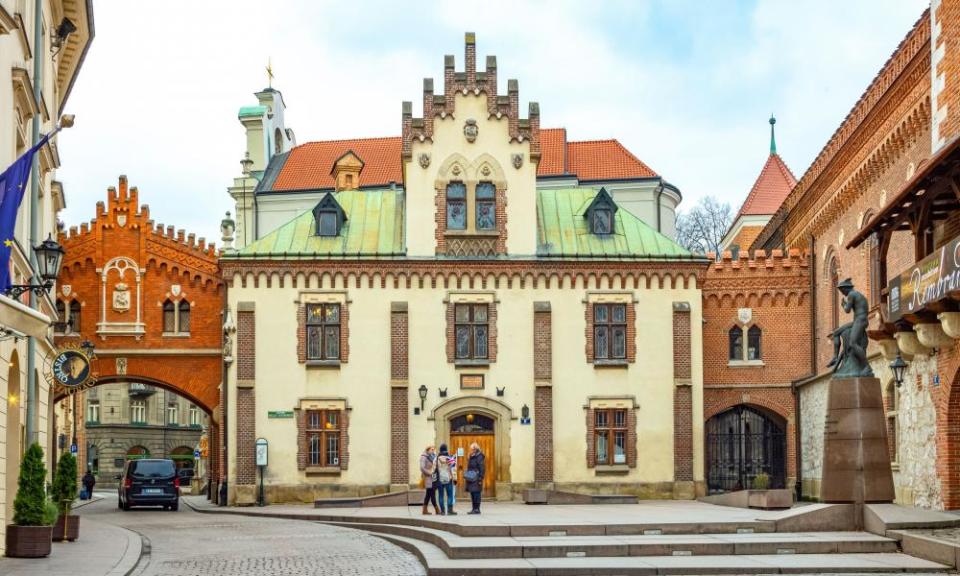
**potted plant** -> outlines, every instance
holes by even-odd
[[[51,490],[51,499],[57,505],[58,515],[52,536],[53,541],[74,541],[78,538],[80,517],[69,514],[77,494],[77,464],[75,456],[68,452],[64,452],[60,457]]]
[[[56,521],[56,508],[48,501],[45,493],[44,480],[46,472],[43,462],[43,451],[39,444],[34,443],[25,452],[20,468],[17,493],[14,502],[14,513],[13,524],[6,526],[6,555],[10,557],[29,558],[37,558],[49,556],[51,549],[52,524]]]

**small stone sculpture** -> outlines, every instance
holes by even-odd
[[[477,139],[479,128],[475,119],[470,118],[466,120],[464,127],[464,134],[466,139],[469,143],[473,143]]]
[[[834,357],[828,364],[828,368],[834,368],[833,378],[866,377],[874,376],[866,357],[866,350],[868,343],[867,332],[869,304],[865,296],[854,288],[852,281],[848,278],[838,283],[837,288],[843,295],[842,305],[844,312],[853,312],[853,320],[837,328],[830,336],[833,340],[834,348]]]

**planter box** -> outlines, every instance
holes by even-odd
[[[18,558],[41,558],[50,555],[52,544],[52,526],[24,526],[8,525],[6,529],[6,556]]]
[[[79,535],[79,531],[80,517],[75,515],[69,515],[65,517],[61,515],[54,526],[52,533],[52,540],[56,542],[69,541],[76,541]],[[64,525],[66,519],[66,526]]]
[[[767,490],[750,490],[748,497],[748,505],[750,508],[771,509],[785,509],[790,508],[793,504],[793,491],[788,489],[769,489]]]

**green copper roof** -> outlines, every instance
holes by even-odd
[[[263,114],[267,112],[267,106],[257,105],[255,106],[245,106],[240,108],[238,115],[238,117],[262,116]]]
[[[346,214],[347,219],[337,237],[321,237],[316,235],[313,212],[307,211],[257,241],[239,250],[240,256],[263,256],[289,254],[314,254],[320,257],[327,255],[345,256],[361,254],[365,256],[380,255],[398,255],[404,253],[403,223],[404,217],[403,197],[400,191],[388,190],[376,190],[362,191],[353,190],[336,193],[335,198]]]
[[[584,214],[597,193],[597,189],[582,187],[567,189],[550,189],[538,190],[538,256],[590,258],[635,257],[667,258],[671,257],[690,258],[689,252],[621,207],[615,213],[614,232],[608,235],[591,234]]]

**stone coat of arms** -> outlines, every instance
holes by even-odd
[[[131,305],[130,298],[130,293],[127,285],[121,282],[115,285],[115,289],[112,294],[112,306],[115,311],[121,312],[128,311]]]

